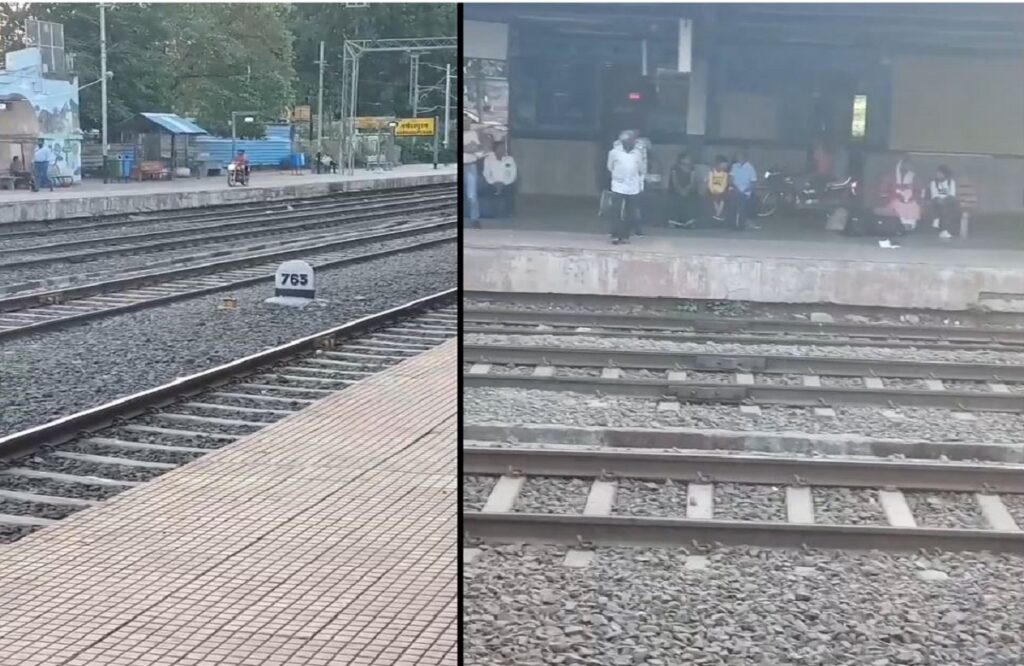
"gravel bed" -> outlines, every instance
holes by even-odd
[[[915,378],[896,378],[884,377],[883,384],[886,389],[899,390],[914,390],[921,391],[926,390],[924,380]]]
[[[908,311],[894,309],[830,306],[822,304],[810,306],[795,304],[769,304],[745,301],[705,301],[686,299],[675,299],[668,301],[661,299],[644,299],[586,298],[582,303],[576,297],[555,298],[545,301],[533,299],[511,302],[507,299],[476,296],[463,300],[467,308],[503,308],[534,312],[557,312],[611,314],[626,314],[652,316],[678,316],[682,314],[698,313],[725,318],[729,317],[808,321],[812,313],[827,313],[837,322],[872,324],[885,324],[963,326],[984,326],[990,323],[984,316],[966,312]],[[1024,320],[1002,317],[1010,322],[1018,321],[1017,326],[1024,324]],[[1012,323],[1000,322],[997,326],[1012,326]]]
[[[803,385],[803,376],[790,374],[770,374],[760,373],[754,375],[755,384],[760,385],[785,386],[799,386]]]
[[[694,342],[633,338],[604,338],[597,336],[507,335],[471,333],[464,337],[466,344],[476,344],[559,347],[564,348],[597,348],[628,351],[655,351],[689,353],[767,355],[802,357],[811,356],[889,361],[896,360],[931,362],[986,363],[1024,365],[1024,352],[984,350],[946,350],[855,346],[821,346],[794,344],[788,345],[765,345],[705,342]]]
[[[632,369],[623,369],[620,376],[624,379],[637,380],[658,380],[665,381],[668,377],[668,371],[664,370]]]
[[[715,519],[726,520],[765,521],[778,521],[785,522],[787,518],[785,499],[785,492],[781,487],[764,485],[724,483],[714,484],[714,498],[713,515]]]
[[[838,388],[866,388],[864,379],[860,377],[850,377],[823,375],[820,378],[821,387]]]
[[[466,475],[461,477],[460,486],[462,494],[463,508],[466,510],[478,511],[482,509],[499,477],[490,476]]]
[[[1016,394],[1024,393],[1024,383],[1018,383],[1005,383],[1011,393],[1018,393]]]
[[[908,504],[919,526],[943,528],[967,528],[986,529],[987,525],[973,493],[942,492],[928,492],[906,491],[904,494]]]
[[[687,382],[711,384],[736,384],[736,373],[726,372],[694,371],[687,371]]]
[[[119,465],[93,463],[50,456],[44,457],[31,457],[17,461],[20,466],[31,469],[52,472],[105,478],[115,480],[144,482],[162,474],[166,470],[159,470]]]
[[[567,367],[561,366],[556,368],[556,376],[564,377],[583,378],[599,378],[602,372],[602,368],[590,367]],[[623,372],[623,378],[627,374]]]
[[[836,488],[814,487],[812,492],[816,522],[824,524],[885,526],[889,523],[878,500],[876,490],[857,488]]]
[[[82,508],[71,506],[55,505],[32,502],[27,502],[10,499],[0,498],[0,514],[33,516],[58,520],[67,516]]]
[[[0,524],[0,544],[15,542],[42,527],[24,526],[17,526]]]
[[[947,391],[964,392],[973,392],[992,393],[988,387],[986,382],[971,381],[963,380],[942,380]]]
[[[621,479],[618,483],[615,502],[612,511],[612,515],[623,515],[684,518],[687,513],[687,484],[669,481],[660,482],[637,479]]]
[[[735,405],[685,405],[677,412],[658,412],[657,401],[617,396],[593,396],[563,392],[497,388],[473,387],[463,390],[463,416],[466,423],[556,424],[571,426],[653,428],[690,428],[798,432],[813,434],[857,434],[877,439],[881,433],[888,438],[943,442],[955,441],[1005,443],[1019,443],[1024,426],[1024,416],[1010,413],[978,413],[974,422],[952,419],[951,410],[900,408],[903,419],[888,419],[881,415],[881,407],[843,405],[836,408],[837,418],[818,418],[811,409],[763,406],[759,416],[743,415]]]
[[[414,251],[350,266],[320,271],[317,276],[318,295],[322,300],[301,309],[264,304],[273,291],[271,282],[96,321],[81,326],[0,342],[0,383],[5,387],[0,397],[0,434],[16,431],[248,355],[457,285],[457,245],[453,243],[439,247]],[[228,294],[237,298],[237,310],[222,310],[219,306]],[[315,400],[324,396],[309,394]]]
[[[73,262],[53,260],[44,264],[19,268],[6,266],[0,262],[0,284],[13,284],[40,279],[83,274],[122,274],[126,271],[150,270],[159,266],[173,265],[178,266],[224,259],[234,255],[262,252],[292,245],[301,245],[320,240],[333,239],[346,240],[345,236],[384,231],[390,226],[376,222],[361,224],[351,228],[322,229],[299,231],[282,234],[269,233],[265,236],[216,242],[198,241],[187,247],[150,251],[128,250],[123,254]],[[403,244],[403,238],[386,241],[361,244],[343,250],[343,256],[357,255]],[[41,259],[57,255],[24,253],[10,256],[7,261],[19,261]],[[427,240],[445,232],[433,232],[420,237]],[[80,251],[76,250],[61,250],[61,255]]]
[[[793,665],[822,666],[1019,666],[1024,652],[1024,560],[984,553],[932,555],[761,549],[750,547],[719,548],[708,554],[706,570],[688,570],[685,549],[601,548],[590,566],[579,570],[562,566],[565,548],[527,545],[486,547],[474,562],[467,564],[463,576],[463,660],[474,666],[581,664],[607,666],[760,666]]]
[[[528,513],[565,513],[582,514],[592,482],[586,479],[554,477],[528,477],[513,506],[513,511]]]
[[[201,394],[193,398],[193,401],[226,406],[261,409],[287,410],[298,411],[308,405],[295,400],[290,396],[286,397],[282,396],[285,402],[267,402],[255,399],[216,396]],[[225,387],[220,390],[241,395],[247,392],[236,387]],[[249,414],[247,418],[258,420],[255,415]],[[184,412],[186,408],[178,407]]]
[[[141,461],[167,463],[183,465],[199,457],[204,454],[188,452],[179,452],[159,450],[141,450],[105,445],[82,442],[75,442],[62,445],[58,448],[62,451],[124,458]]]
[[[529,376],[533,374],[534,370],[533,366],[509,364],[492,364],[488,374],[508,376]]]
[[[86,484],[68,483],[62,483],[46,479],[35,479],[14,475],[0,474],[0,488],[34,493],[38,494],[83,499],[103,500],[123,492],[124,488]]]

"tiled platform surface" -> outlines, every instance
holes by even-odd
[[[457,448],[457,340],[403,363],[234,444],[0,550],[0,663],[4,666],[109,666],[192,665],[217,666],[457,664],[456,474]]]

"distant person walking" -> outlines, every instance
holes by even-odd
[[[470,119],[464,116],[464,124],[467,129],[463,132],[462,169],[463,194],[469,214],[470,226],[474,228],[480,228],[479,182],[480,174],[480,161],[484,153],[482,147],[479,133],[471,128]]]
[[[49,165],[55,162],[55,156],[52,150],[46,146],[44,140],[39,139],[37,148],[34,153],[33,162],[35,184],[32,190],[38,192],[41,187],[48,187],[52,193],[53,187],[48,175]]]
[[[624,132],[620,137],[620,142],[612,148],[608,155],[607,168],[611,175],[611,184],[612,202],[611,211],[612,225],[611,232],[612,242],[616,244],[628,242],[631,229],[637,226],[638,204],[646,167],[644,156],[641,149],[637,144],[637,135],[633,132]]]

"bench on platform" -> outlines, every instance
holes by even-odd
[[[167,168],[163,162],[157,161],[144,161],[139,164],[137,171],[139,180],[156,180],[171,179],[171,170]]]
[[[58,187],[69,187],[73,185],[73,177],[69,175],[52,175],[48,177],[54,185]]]

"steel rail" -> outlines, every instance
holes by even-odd
[[[940,549],[946,551],[980,551],[1024,553],[1024,533],[989,530],[851,525],[835,525],[637,517],[631,516],[591,516],[556,514],[510,513],[486,513],[475,511],[463,511],[463,527],[467,541],[480,540],[498,543],[539,543],[577,546],[697,546],[719,544],[730,546],[743,545],[779,548],[823,548],[853,550],[911,551],[923,549]]]
[[[723,344],[761,345],[841,346],[879,348],[903,348],[919,350],[976,350],[1022,352],[1022,345],[1010,342],[950,341],[934,341],[825,337],[814,335],[765,334],[761,335],[725,334],[712,334],[688,332],[661,333],[648,330],[628,331],[589,327],[569,328],[553,328],[547,325],[541,327],[487,326],[464,325],[462,329],[463,334],[581,337],[658,340],[697,344],[717,343]]]
[[[440,209],[451,206],[455,200],[455,195],[438,200],[434,198],[382,203],[371,207],[375,209],[369,212],[350,215],[346,214],[333,219],[323,219],[319,213],[301,213],[301,217],[310,219],[282,226],[275,226],[264,220],[267,224],[257,229],[252,228],[220,233],[206,234],[120,247],[115,246],[101,249],[93,249],[75,254],[54,255],[0,264],[0,271],[59,263],[78,263],[101,258],[177,249],[187,247],[207,245],[251,238],[260,238],[282,236],[290,232],[308,231],[373,219],[396,208],[419,204],[419,211]]]
[[[204,275],[234,268],[241,268],[273,260],[299,257],[310,252],[321,252],[364,243],[403,237],[449,227],[455,224],[455,220],[446,220],[363,236],[355,237],[348,236],[340,239],[327,241],[321,240],[308,244],[289,247],[162,271],[137,274],[85,284],[0,298],[0,313],[17,311],[33,307],[45,306],[118,290],[156,285],[185,277]]]
[[[1024,493],[1024,465],[981,464],[923,461],[904,461],[840,458],[814,458],[802,456],[751,455],[684,451],[663,452],[638,450],[616,451],[462,446],[463,474],[546,476],[585,478],[633,478],[713,483],[726,482],[753,484],[815,486],[1000,493]]]
[[[0,457],[12,457],[45,445],[55,445],[73,438],[83,432],[109,426],[118,420],[138,415],[149,409],[165,405],[177,399],[222,384],[256,369],[307,351],[316,350],[327,341],[342,336],[357,335],[397,319],[406,318],[454,300],[459,289],[450,289],[289,342],[186,377],[57,419],[52,422],[0,437]]]
[[[0,256],[29,252],[36,253],[114,243],[118,244],[141,240],[151,240],[193,234],[214,230],[218,232],[228,229],[240,228],[255,231],[261,228],[287,229],[304,228],[300,225],[289,225],[284,227],[272,226],[283,220],[314,220],[325,215],[333,215],[355,209],[361,210],[385,208],[400,204],[417,203],[434,193],[418,192],[409,194],[373,197],[356,200],[343,200],[327,205],[292,211],[280,211],[260,210],[237,217],[243,218],[230,221],[231,217],[210,218],[216,225],[200,225],[166,230],[141,232],[44,244],[35,244],[28,248],[0,248]],[[268,214],[273,214],[273,218],[268,220]]]
[[[351,198],[367,198],[376,193],[411,193],[423,189],[441,189],[452,186],[448,183],[434,183],[420,186],[409,186],[384,190],[364,190],[332,193],[318,196],[281,199],[212,205],[198,208],[174,209],[68,218],[53,220],[37,220],[0,223],[0,241],[47,233],[68,233],[76,231],[93,231],[113,227],[120,227],[159,222],[177,222],[200,221],[208,219],[230,219],[251,214],[255,211],[266,212],[287,211],[289,206],[298,207],[330,206]],[[23,231],[2,231],[7,228],[17,228]],[[93,220],[92,224],[78,224],[86,220]],[[61,221],[75,226],[62,226]]]
[[[1017,413],[1024,412],[1024,394],[1009,394],[951,391],[792,386],[776,385],[743,385],[689,382],[675,382],[659,379],[646,380],[569,377],[548,377],[505,375],[483,375],[464,373],[463,387],[511,388],[655,398],[675,398],[681,402],[702,403],[777,405],[811,407],[845,404],[864,405],[893,405]]]
[[[1004,327],[954,327],[931,325],[867,324],[839,322],[823,323],[791,319],[726,318],[701,315],[656,316],[552,311],[534,311],[499,308],[466,308],[463,312],[463,321],[469,323],[521,324],[538,326],[549,325],[560,325],[581,327],[594,326],[632,330],[691,331],[701,333],[754,333],[825,334],[835,336],[932,341],[999,342],[1006,344],[1024,344],[1024,328]]]
[[[704,371],[820,375],[855,377],[927,378],[956,380],[1024,382],[1024,366],[999,364],[857,359],[841,357],[795,356],[760,354],[733,354],[604,349],[600,348],[463,344],[463,361],[524,365],[537,364],[572,367],[608,367],[668,370],[678,369]]]
[[[272,269],[265,274],[246,278],[228,280],[220,284],[196,288],[185,291],[153,297],[127,304],[108,307],[10,328],[0,330],[0,341],[21,337],[47,330],[66,327],[105,317],[118,315],[241,287],[266,281],[274,274]],[[459,240],[456,235],[426,240],[402,246],[329,261],[313,261],[315,269],[321,269],[370,261],[407,252],[430,248]],[[451,227],[457,223],[453,221],[434,225],[426,229],[420,228],[413,232],[403,232],[398,238],[415,233],[428,233],[434,227]],[[290,252],[288,256],[297,256]],[[116,294],[118,292],[103,292]]]

